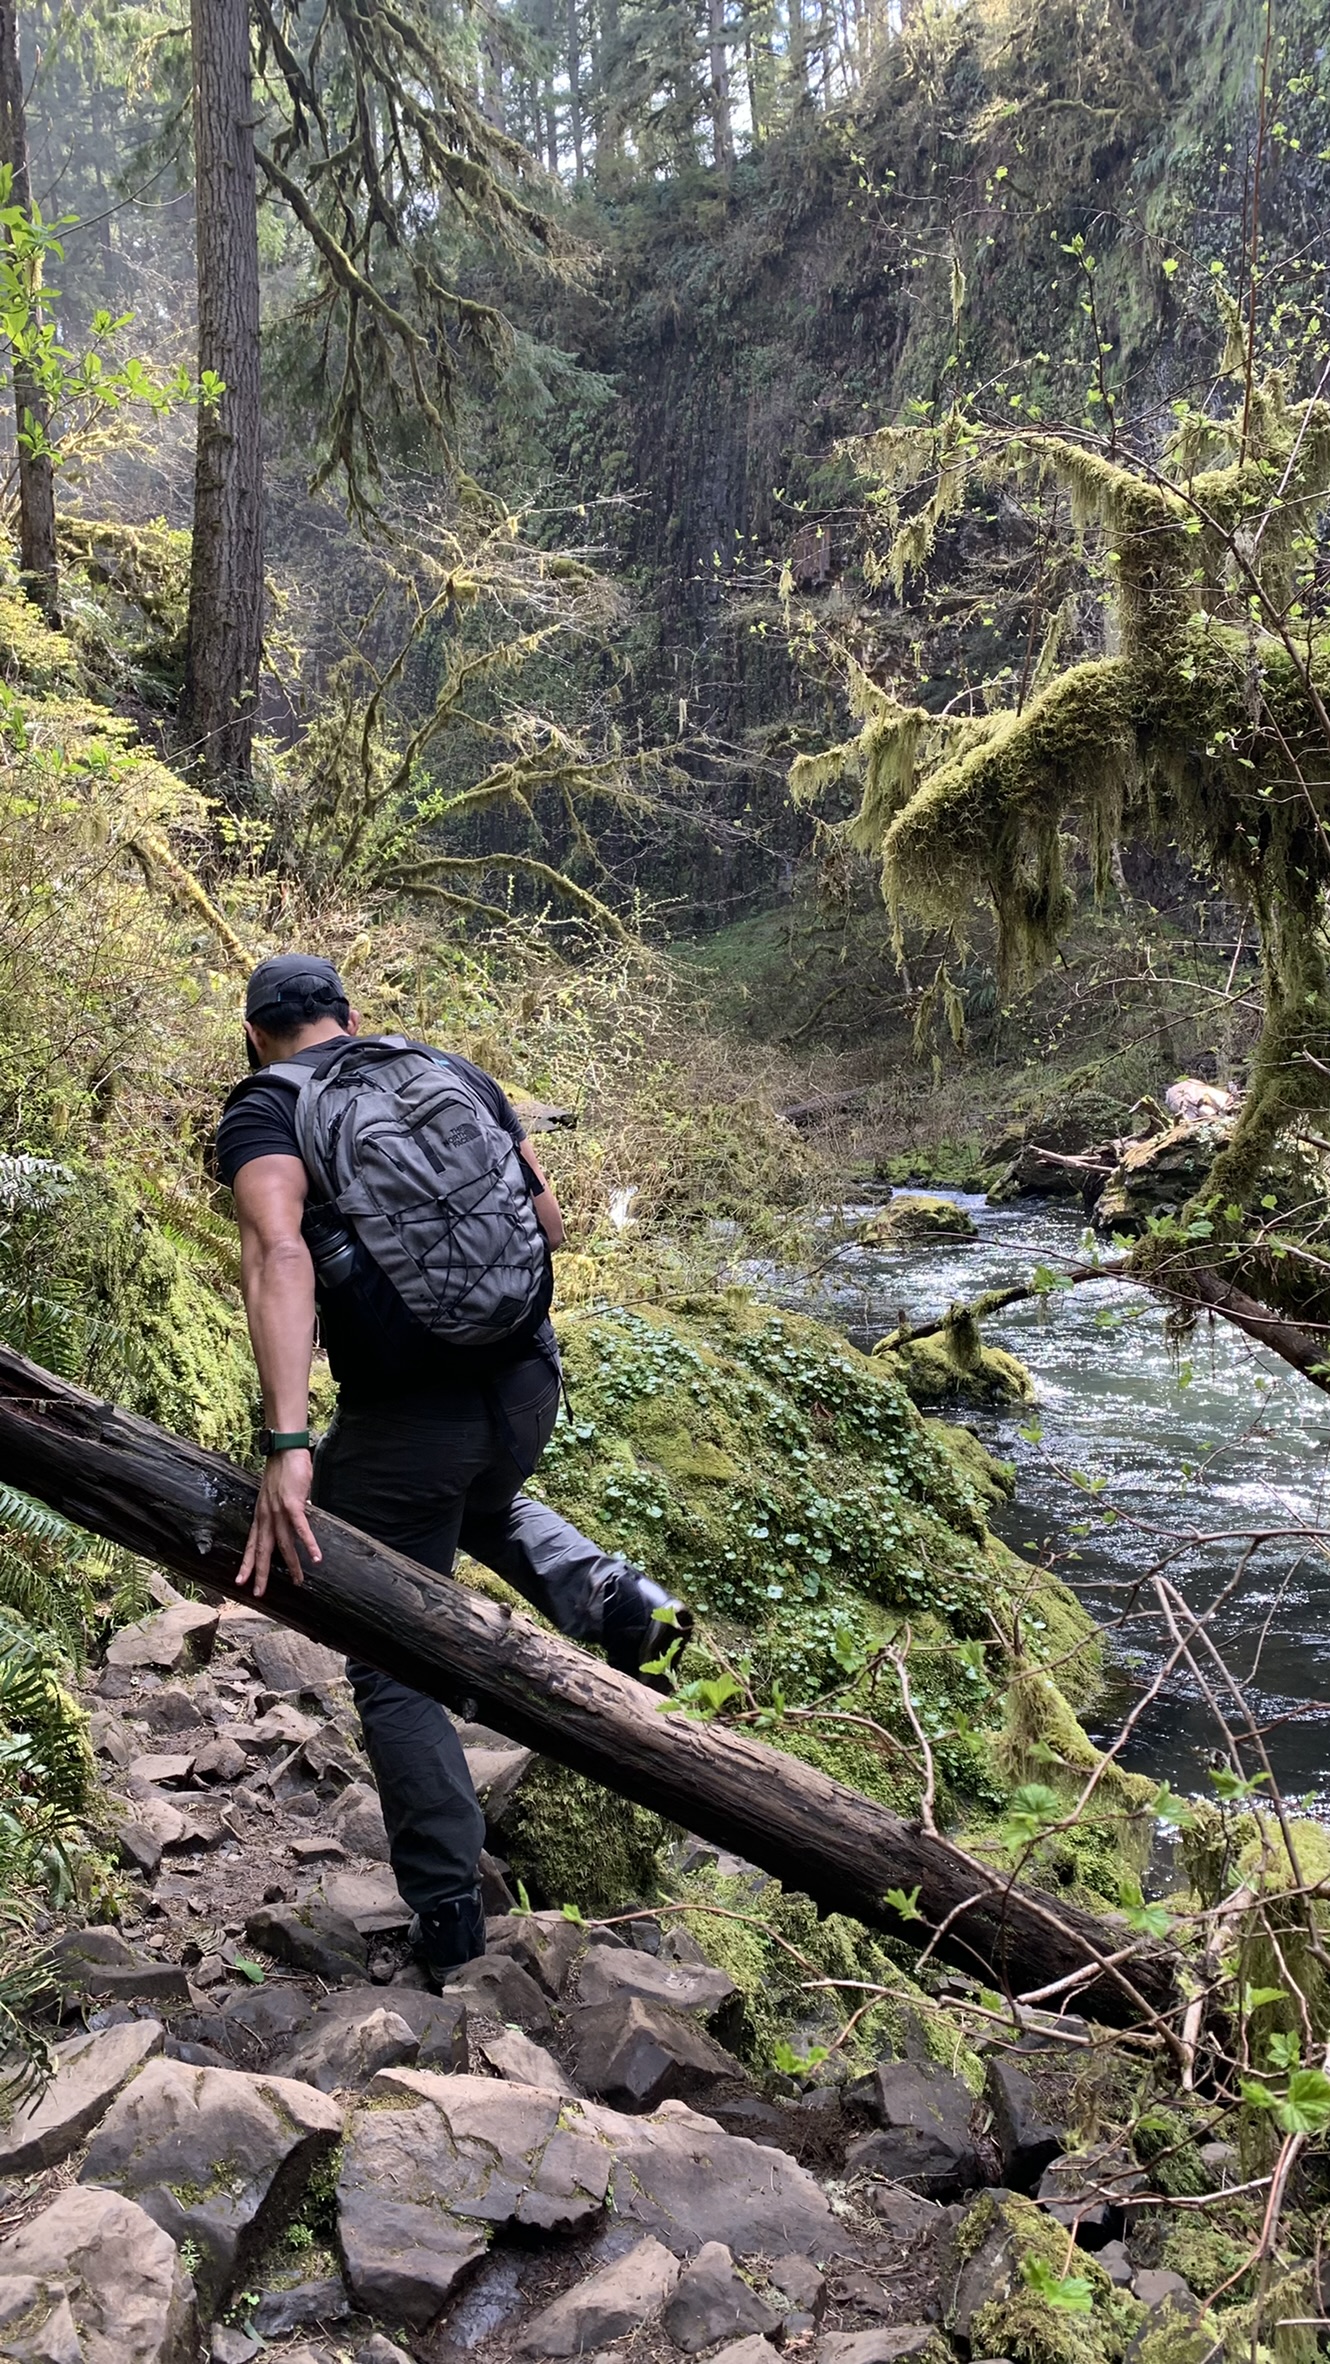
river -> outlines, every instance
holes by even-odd
[[[1330,1821],[1330,1401],[1227,1325],[1201,1326],[1179,1351],[1166,1338],[1163,1308],[1145,1293],[1108,1281],[1078,1285],[989,1318],[984,1335],[1022,1357],[1038,1386],[1037,1412],[963,1415],[995,1453],[1017,1464],[1016,1498],[993,1522],[1013,1546],[1056,1567],[1106,1628],[1121,1614],[1134,1580],[1171,1552],[1170,1571],[1194,1606],[1202,1606],[1241,1570],[1234,1597],[1217,1611],[1210,1630],[1262,1725],[1279,1787],[1320,1819]],[[995,1209],[978,1197],[946,1192],[979,1227],[975,1240],[891,1251],[833,1244],[816,1273],[748,1263],[743,1275],[762,1295],[826,1318],[863,1346],[895,1327],[901,1307],[913,1321],[942,1313],[951,1302],[1080,1261],[1083,1221],[1073,1201],[1028,1201]],[[1195,1680],[1173,1675],[1133,1732],[1122,1761],[1191,1794],[1213,1794],[1206,1771],[1221,1734]],[[1161,1663],[1162,1629],[1148,1585],[1137,1613],[1112,1639],[1116,1678],[1094,1738],[1102,1742]],[[1107,1482],[1092,1498],[1062,1472]],[[1274,1532],[1253,1554],[1246,1540],[1254,1528]],[[846,1206],[840,1218],[847,1228],[872,1209]],[[1110,1526],[1094,1515],[1106,1505],[1118,1515]],[[1038,1425],[1037,1446],[1019,1434]],[[1325,1528],[1325,1544],[1304,1532]]]

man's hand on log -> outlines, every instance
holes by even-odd
[[[294,1450],[273,1454],[265,1463],[251,1529],[236,1581],[241,1588],[252,1578],[255,1599],[264,1596],[274,1555],[283,1562],[293,1582],[299,1585],[304,1577],[303,1553],[312,1567],[320,1562],[322,1555],[307,1518],[313,1469],[312,1456],[308,1451]]]

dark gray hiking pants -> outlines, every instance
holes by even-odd
[[[509,1582],[567,1635],[595,1640],[606,1581],[621,1567],[556,1513],[520,1492],[554,1431],[560,1384],[549,1360],[535,1352],[502,1374],[491,1388],[340,1410],[317,1452],[313,1496],[318,1505],[440,1574],[449,1576],[459,1547]],[[348,1661],[348,1670],[382,1806],[398,1888],[407,1904],[422,1915],[474,1884],[485,1825],[456,1732],[442,1706],[373,1667]]]

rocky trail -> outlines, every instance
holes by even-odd
[[[699,2354],[729,2364],[875,2364],[987,2354],[1029,2301],[1019,2262],[1079,2220],[1087,2272],[1139,2321],[1196,2305],[1180,2275],[1158,2270],[1156,2229],[1144,2214],[1130,2260],[1119,2239],[1144,2180],[1135,2159],[1106,2150],[1065,2155],[1091,2051],[1084,2023],[1065,2021],[989,2053],[982,2097],[918,2045],[849,2081],[767,2093],[741,2061],[743,1996],[682,1927],[645,1908],[613,1925],[517,1908],[498,1849],[531,1754],[474,1725],[463,1732],[496,1853],[486,1858],[489,1950],[434,1996],[411,1961],[376,1800],[339,1661],[246,1606],[202,1607],[161,1586],[157,1612],[116,1636],[86,1695],[126,1884],[120,1923],[51,1931],[61,1993],[56,2079],[0,2133],[0,2354],[32,2364],[239,2364],[267,2352],[296,2364],[602,2357],[643,2364]]]

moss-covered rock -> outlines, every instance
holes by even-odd
[[[922,2047],[929,2057],[964,2079],[976,2094],[982,2089],[982,2068],[956,2021],[902,1968],[897,1951],[853,1919],[833,1914],[821,1918],[808,1899],[759,1874],[726,1872],[712,1864],[664,1882],[669,1897],[686,1908],[680,1917],[708,1959],[727,1972],[743,1996],[744,2016],[737,2049],[757,2070],[770,2070],[780,2042],[804,2057],[838,2033],[847,2017],[843,1997],[850,1992],[858,2006],[876,1984],[884,1995],[857,2023],[852,2041],[822,2075],[843,2077],[846,2068]],[[842,1987],[818,1986],[818,1981],[843,1981]]]
[[[656,1893],[659,1851],[670,1832],[669,1824],[564,1767],[542,1758],[524,1776],[502,1818],[502,1843],[513,1872],[529,1890],[536,1905],[574,1905],[587,1916],[602,1916],[623,1908],[626,1902]]]
[[[894,1247],[933,1241],[969,1240],[977,1237],[977,1225],[968,1210],[941,1196],[921,1193],[896,1193],[859,1226],[858,1239],[863,1246]]]
[[[941,1812],[980,1840],[1001,1818],[1012,1787],[1032,1778],[1078,1782],[1094,1756],[1074,1714],[1098,1693],[1101,1663],[1096,1629],[1067,1590],[1016,1557],[988,1532],[984,1516],[1005,1476],[974,1438],[921,1418],[891,1361],[863,1356],[815,1321],[767,1309],[735,1289],[655,1307],[569,1310],[558,1324],[573,1403],[538,1474],[537,1489],[596,1538],[688,1598],[703,1622],[679,1669],[685,1687],[721,1678],[720,1698],[757,1703],[766,1739],[901,1812],[918,1810],[914,1739],[894,1675],[882,1681],[880,1652],[907,1642],[912,1696],[932,1731]],[[1126,1777],[1109,1773],[1085,1832],[1063,1842],[1049,1879],[1115,1897],[1124,1867],[1124,1819],[1141,1806]],[[1012,1707],[1009,1681],[1020,1672],[1023,1704]],[[823,1699],[834,1714],[790,1713]]]
[[[1034,1382],[1024,1363],[1004,1349],[987,1346],[978,1321],[968,1307],[957,1304],[939,1329],[917,1339],[888,1337],[874,1348],[875,1358],[892,1358],[913,1400],[922,1405],[959,1402],[978,1408],[991,1409],[1034,1400]]]
[[[1114,2287],[1094,2256],[1068,2244],[1066,2231],[1030,2201],[1007,2194],[985,2193],[969,2207],[956,2233],[957,2277],[947,2324],[968,2339],[973,2355],[1009,2358],[1013,2364],[1121,2364],[1133,2339],[1148,2319],[1144,2307]],[[1049,2280],[1060,2284],[1070,2279],[1087,2284],[1090,2304],[1087,2310],[1055,2304],[1045,2292]]]

